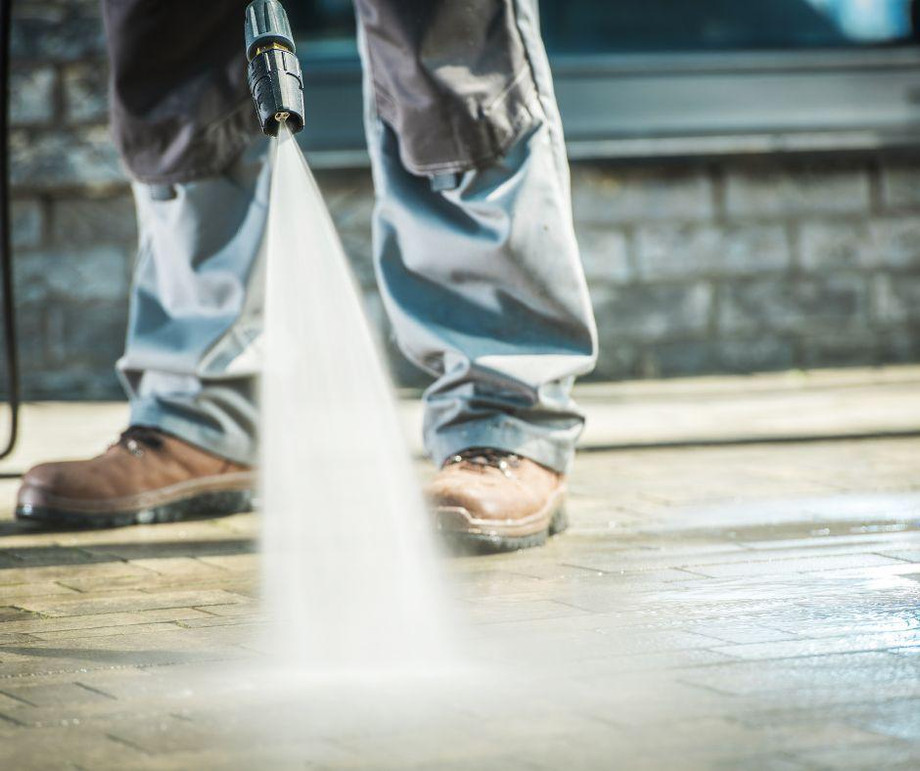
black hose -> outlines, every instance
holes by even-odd
[[[0,292],[3,306],[2,321],[4,334],[8,400],[10,413],[10,424],[6,446],[0,454],[0,460],[10,455],[15,447],[18,435],[20,398],[19,365],[14,302],[13,271],[13,258],[11,244],[11,208],[9,188],[9,143],[8,138],[10,78],[10,41],[12,0],[0,0]]]

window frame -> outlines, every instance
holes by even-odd
[[[550,57],[571,159],[613,159],[710,158],[744,155],[920,149],[920,50],[906,45],[891,48],[583,55],[561,54]],[[361,122],[361,72],[356,53],[332,56],[311,53],[309,42],[299,47],[305,76],[308,121],[303,141],[313,164],[319,167],[354,167],[368,164]]]

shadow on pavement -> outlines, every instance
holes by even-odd
[[[29,534],[51,533],[60,532],[77,532],[80,528],[66,527],[52,527],[44,526],[39,523],[16,519],[0,521],[0,538],[10,536]]]
[[[0,558],[0,570],[22,568],[90,564],[145,559],[155,559],[185,557],[225,556],[254,553],[257,549],[257,541],[247,538],[237,539],[187,540],[129,543],[84,544],[79,546],[64,546],[56,545],[12,548],[5,550]]]
[[[57,648],[34,646],[3,646],[4,652],[28,657],[83,661],[107,665],[158,666],[184,664],[213,663],[218,661],[245,658],[245,653],[223,654],[219,651],[184,651],[146,649],[142,650],[108,649],[96,647],[79,648],[75,647]]]

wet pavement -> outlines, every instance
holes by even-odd
[[[457,620],[458,665],[443,673],[283,681],[261,671],[256,515],[248,514],[210,521],[83,533],[32,531],[9,520],[15,480],[0,480],[0,769],[360,768],[365,769],[573,769],[644,768],[867,769],[920,767],[920,437],[895,437],[611,450],[598,445],[581,454],[571,481],[571,530],[544,548],[500,556],[449,558],[444,566]],[[86,425],[99,427],[117,418],[118,408],[101,408],[96,423],[85,407]],[[916,425],[920,412],[905,401],[904,426]]]

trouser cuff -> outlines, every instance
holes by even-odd
[[[572,428],[571,436],[563,439],[548,437],[545,431],[510,416],[496,416],[485,420],[466,423],[461,426],[441,429],[426,434],[426,447],[431,458],[439,468],[453,455],[471,448],[491,448],[522,456],[560,473],[568,473],[574,459],[575,440],[581,432],[581,424]]]
[[[255,439],[239,436],[229,436],[224,430],[207,426],[155,399],[138,399],[131,401],[130,417],[131,425],[142,425],[155,427],[205,451],[233,462],[249,466],[255,466],[259,457]]]

